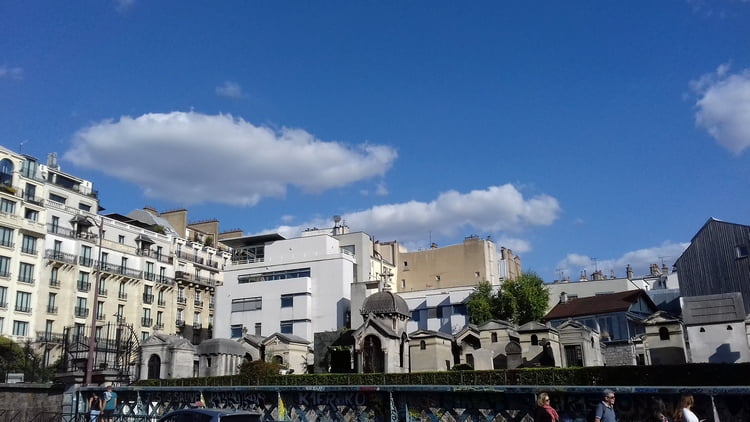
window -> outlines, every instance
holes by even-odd
[[[670,338],[670,336],[668,328],[664,327],[659,328],[659,332],[660,340],[669,340]]]
[[[233,299],[231,312],[239,312],[259,310],[262,309],[262,297],[254,297],[250,298]]]
[[[737,258],[744,258],[748,257],[748,246],[746,245],[737,245],[735,249]]]
[[[29,323],[24,321],[14,321],[13,324],[13,335],[18,336],[27,336],[28,334],[28,327]]]
[[[0,308],[6,308],[7,306],[7,287],[0,287]]]
[[[426,350],[426,342],[423,340],[421,340],[420,343],[420,350]]]
[[[294,269],[290,270],[269,272],[253,274],[238,275],[238,283],[241,284],[265,281],[272,281],[295,278],[303,278],[311,276],[310,268],[302,268],[298,269]]]
[[[87,299],[82,297],[77,297],[76,300],[75,312],[75,316],[79,318],[83,318],[88,316]]]
[[[50,271],[50,286],[57,287],[59,287],[60,283],[60,282],[58,278],[59,268],[57,267],[52,267]]]
[[[91,206],[90,204],[80,203],[79,204],[78,208],[81,210],[88,212],[92,211],[91,210]]]
[[[236,325],[232,325],[231,328],[231,333],[230,337],[233,338],[238,338],[242,337],[242,332],[243,326],[240,324]]]
[[[293,334],[293,322],[289,321],[281,321],[280,324],[280,333],[285,334]]]
[[[159,328],[163,327],[163,313],[162,311],[158,311],[157,313],[156,324]]]
[[[48,298],[47,311],[49,313],[55,314],[57,313],[56,300],[56,293],[50,293]]]
[[[0,160],[0,184],[7,186],[12,186],[14,166],[12,161],[7,158],[3,158],[5,159]]]
[[[401,289],[405,289],[406,287],[406,281],[407,280],[403,279],[401,281]]]
[[[0,212],[10,214],[15,214],[15,208],[16,202],[3,198],[1,199],[0,200]]]
[[[416,322],[420,322],[420,318],[421,310],[415,310],[411,312],[411,319]]]
[[[288,296],[281,296],[281,308],[292,307],[293,307],[293,296],[286,295]]]
[[[24,211],[24,217],[29,220],[34,221],[38,221],[39,213],[38,211],[30,208],[25,208]]]
[[[19,312],[31,312],[31,293],[19,291],[16,294],[16,301],[15,310]]]
[[[80,271],[82,272],[79,272],[79,277],[77,283],[77,287],[79,291],[84,292],[88,292],[90,288],[89,277],[89,273],[84,272]]]
[[[60,218],[57,216],[52,216],[51,223],[50,232],[53,233],[57,233],[59,228],[59,224]]]
[[[254,331],[256,336],[262,336],[262,324],[260,323],[255,323],[254,327]]]
[[[118,235],[118,243],[120,244],[124,244],[125,242],[125,236],[123,235]]]
[[[732,331],[733,329],[731,325],[727,325],[726,330],[728,331]]]
[[[151,327],[153,323],[151,317],[151,309],[149,308],[142,308],[142,316],[141,325],[146,328]]]
[[[32,184],[28,183],[26,183],[24,192],[23,193],[23,198],[28,201],[34,202],[38,202],[36,199],[36,186]]]
[[[52,201],[57,202],[63,204],[65,204],[66,200],[66,198],[62,196],[52,193],[49,194],[49,199]]]
[[[118,293],[118,298],[122,299],[126,299],[127,298],[126,287],[126,283],[123,281],[121,281],[119,286]]]
[[[497,333],[493,332],[492,334],[491,332],[491,341],[492,343],[496,343],[498,342],[498,338]]]
[[[10,277],[10,262],[11,262],[9,257],[1,256],[0,257],[0,277],[2,277],[6,278]]]
[[[93,265],[93,262],[91,257],[92,255],[92,249],[90,246],[82,245],[81,247],[81,251],[80,264],[85,266],[89,266],[89,267]]]
[[[540,345],[539,344],[538,338],[535,334],[531,336],[531,345],[536,346]]]
[[[124,322],[124,312],[125,312],[123,304],[119,304],[118,307],[117,312],[115,316],[116,316],[118,322]]]
[[[19,275],[18,280],[21,282],[32,284],[34,283],[34,265],[22,262],[19,265]]]
[[[22,238],[22,243],[21,252],[24,253],[34,255],[36,254],[36,244],[37,240],[36,237],[24,234]]]
[[[0,226],[0,246],[13,247],[13,236],[14,230],[9,228]]]

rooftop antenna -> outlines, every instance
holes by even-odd
[[[658,257],[657,257],[660,261],[662,268],[664,265],[664,259],[666,258],[670,258],[670,256],[660,256]]]
[[[29,141],[27,140],[21,140],[23,141],[19,142],[19,152],[23,153],[23,146]]]
[[[563,280],[564,274],[564,269],[560,268],[556,268],[555,270],[558,274],[558,278],[561,282]]]
[[[598,265],[597,263],[598,259],[596,258],[591,258],[591,259],[593,262],[595,266],[595,271],[598,271]]]

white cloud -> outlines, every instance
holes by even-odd
[[[406,245],[426,245],[428,238],[441,239],[474,233],[502,235],[497,244],[508,247],[519,253],[528,251],[532,248],[527,241],[513,237],[508,237],[506,233],[520,233],[531,227],[550,225],[556,220],[560,212],[558,201],[553,197],[546,195],[539,195],[526,199],[511,183],[500,186],[492,186],[483,190],[476,190],[466,193],[451,191],[442,193],[435,199],[429,202],[412,201],[392,204],[378,205],[366,210],[342,214],[343,219],[351,229],[365,231],[380,240],[396,240]],[[331,226],[331,222],[324,219],[317,219],[295,226],[280,226],[263,232],[277,232],[288,237],[297,237],[306,228]]]
[[[389,192],[387,187],[385,183],[381,182],[376,185],[376,187],[375,194],[379,196],[384,196],[388,195]]]
[[[147,195],[186,205],[204,202],[213,202],[234,205],[253,205],[265,197],[282,197],[288,186],[295,186],[306,192],[319,192],[383,174],[390,168],[398,154],[390,146],[367,144],[350,146],[337,142],[323,142],[304,130],[285,128],[277,131],[267,127],[257,126],[229,115],[208,115],[191,112],[148,113],[136,118],[124,116],[118,121],[104,121],[82,129],[74,135],[72,148],[62,157],[78,166],[97,170],[141,187]]]
[[[19,67],[0,66],[0,79],[7,78],[17,80],[23,79],[23,68]]]
[[[238,83],[231,81],[225,81],[223,85],[216,87],[215,91],[217,95],[230,98],[242,98],[244,95],[241,87]]]
[[[650,264],[657,264],[661,267],[663,262],[671,271],[672,265],[687,247],[690,243],[680,243],[666,242],[662,245],[628,252],[617,258],[606,258],[592,257],[575,253],[571,253],[557,263],[557,269],[572,280],[579,280],[582,271],[586,271],[588,278],[597,269],[601,270],[608,278],[612,272],[619,277],[624,277],[627,265],[631,266],[635,276],[648,275]]]
[[[750,69],[746,69],[739,73],[729,74],[729,64],[721,64],[714,73],[701,76],[698,80],[691,81],[690,86],[699,97],[696,103],[697,110],[695,116],[696,125],[704,129],[722,146],[734,154],[739,154],[750,145]]]

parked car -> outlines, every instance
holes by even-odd
[[[160,418],[158,422],[261,422],[261,414],[244,411],[234,411],[226,409],[194,408],[192,409],[182,409],[173,411]]]

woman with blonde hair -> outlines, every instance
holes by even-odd
[[[537,408],[534,419],[534,422],[559,422],[560,420],[559,416],[555,409],[551,407],[550,402],[550,396],[546,393],[539,393],[537,400]]]
[[[676,411],[674,417],[674,422],[701,422],[692,410],[694,403],[694,399],[692,395],[688,394],[682,396],[680,405]]]

